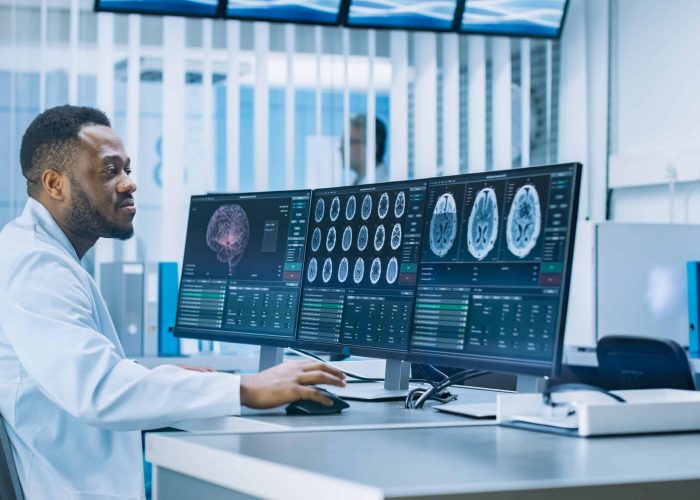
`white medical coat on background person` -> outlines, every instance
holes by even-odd
[[[141,430],[167,426],[178,420],[240,414],[240,376],[220,373],[202,373],[171,366],[148,369],[125,357],[107,308],[94,280],[81,265],[73,246],[45,207],[30,197],[22,215],[5,226],[0,235],[0,412],[6,421],[23,490],[27,499],[143,499],[144,495]]]

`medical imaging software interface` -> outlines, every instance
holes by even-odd
[[[420,249],[427,181],[405,182],[320,190],[314,191],[311,208],[297,341],[303,343],[350,346],[374,349],[406,351],[408,345]]]
[[[526,359],[536,363],[551,360],[555,344],[563,292],[562,285],[566,261],[575,187],[575,166],[566,166],[489,174],[430,179],[428,186],[424,234],[416,293],[415,310],[410,348],[412,352],[455,357],[476,356],[504,359]]]
[[[243,195],[210,195],[193,197],[191,204],[175,332],[186,337],[188,329],[193,335],[208,333],[223,340],[235,333],[237,341],[244,341],[249,334],[252,342],[270,337],[292,342],[295,333],[301,284],[311,191],[297,191]]]

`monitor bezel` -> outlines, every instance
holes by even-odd
[[[173,329],[173,336],[180,338],[219,341],[252,345],[279,347],[292,347],[296,338],[303,281],[303,268],[301,280],[299,284],[299,297],[296,310],[296,321],[293,333],[288,337],[265,336],[258,333],[251,333],[220,330],[205,330],[189,327],[177,327],[177,311],[179,307],[182,290],[182,282],[184,270],[184,248],[183,250],[183,263],[180,273],[180,280],[178,284],[178,296],[175,325]],[[192,195],[190,201],[190,208],[188,212],[188,221],[187,230],[189,234],[189,215],[193,202],[212,198],[229,199],[233,197],[237,198],[263,195],[272,198],[283,195],[292,197],[307,195],[309,200],[309,216],[313,191],[309,189],[293,190],[235,193],[214,193],[202,195]],[[306,240],[308,236],[308,217],[307,219],[307,230],[304,239],[304,259],[306,250]]]
[[[333,354],[339,354],[363,356],[374,358],[406,360],[410,341],[412,317],[408,332],[406,347],[398,349],[350,345],[342,343],[330,343],[302,340],[298,339],[299,326],[297,322],[297,334],[295,338],[295,347],[308,350],[313,350]],[[370,188],[374,191],[401,185],[413,184],[417,185],[424,184],[427,191],[428,179],[416,179],[350,186],[338,186],[313,190],[311,204],[313,206],[314,195],[318,192],[353,192],[357,189],[360,193],[364,187],[367,192]],[[306,281],[302,279],[302,296],[304,291]],[[418,250],[420,256],[422,241],[422,235]],[[306,273],[306,260],[303,269],[304,276]],[[426,215],[424,205],[422,217]],[[301,313],[301,299],[298,312]],[[415,286],[414,288],[414,302],[415,300]]]
[[[235,20],[243,22],[264,22],[276,24],[286,24],[312,26],[341,26],[345,17],[350,0],[340,0],[339,3],[338,13],[335,22],[330,22],[295,20],[294,21],[279,19],[274,19],[263,17],[248,17],[232,15],[228,13],[229,0],[221,0],[220,9],[219,13],[222,18],[228,20]]]
[[[424,363],[457,368],[474,369],[521,375],[528,375],[558,377],[561,371],[570,285],[579,205],[582,164],[575,162],[558,164],[544,165],[507,170],[493,171],[432,178],[429,180],[442,181],[453,179],[458,180],[482,177],[486,175],[517,170],[533,171],[534,175],[539,170],[548,171],[573,167],[573,174],[574,180],[570,216],[569,237],[567,241],[566,258],[561,288],[562,292],[559,307],[559,321],[554,342],[553,360],[545,362],[532,360],[528,361],[516,358],[505,359],[501,357],[477,355],[442,353],[431,353],[412,349],[409,341],[407,361],[415,363]],[[417,283],[416,288],[421,284]]]
[[[97,13],[101,12],[125,15],[134,14],[163,17],[164,16],[171,16],[200,19],[216,19],[221,17],[221,0],[218,1],[214,14],[210,15],[206,14],[186,13],[170,10],[157,11],[157,12],[141,9],[133,9],[125,10],[105,8],[100,5],[103,0],[94,0],[93,10]]]
[[[347,8],[345,12],[345,16],[342,22],[343,26],[350,29],[369,29],[381,31],[397,31],[435,33],[449,33],[454,32],[458,26],[454,23],[456,19],[461,19],[462,15],[464,2],[460,0],[455,0],[455,11],[453,20],[450,26],[445,28],[423,27],[418,26],[414,27],[406,26],[379,26],[368,23],[350,23],[350,10],[354,0],[347,0]]]
[[[549,36],[545,35],[529,34],[507,33],[496,33],[485,30],[467,30],[462,28],[462,22],[467,3],[471,0],[462,0],[463,7],[459,18],[455,20],[454,30],[461,35],[477,35],[495,37],[520,38],[546,40],[560,40],[566,20],[570,2],[570,0],[564,0],[565,3],[559,28],[556,35]]]

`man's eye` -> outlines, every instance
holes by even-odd
[[[128,169],[125,169],[125,173],[128,175],[131,175],[132,171],[130,168],[126,168]]]

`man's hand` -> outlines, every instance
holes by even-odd
[[[175,366],[177,366],[184,369],[192,371],[201,372],[213,372],[217,371],[212,368],[203,366],[196,366],[185,364],[179,364]]]
[[[251,408],[271,408],[302,399],[312,400],[327,405],[331,405],[331,401],[319,391],[308,386],[312,384],[323,384],[341,387],[345,386],[345,375],[338,369],[326,364],[312,361],[302,361],[285,363],[253,375],[245,375],[241,377],[240,392],[241,404]]]

